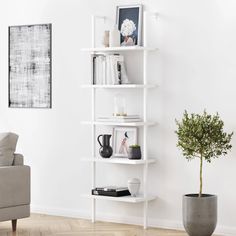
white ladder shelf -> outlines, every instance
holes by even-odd
[[[97,48],[95,46],[95,23],[96,19],[106,19],[106,17],[102,17],[92,16],[92,48],[84,48],[80,50],[91,53],[125,52],[140,51],[143,55],[143,84],[111,85],[94,85],[90,84],[82,85],[82,88],[88,88],[92,90],[91,97],[92,95],[91,117],[91,121],[85,121],[81,123],[84,124],[91,125],[92,137],[92,142],[91,157],[83,158],[82,157],[82,161],[86,161],[91,162],[92,166],[92,182],[91,187],[92,189],[96,187],[96,164],[99,163],[118,164],[135,165],[141,165],[143,169],[143,195],[135,197],[128,196],[124,197],[117,197],[97,196],[88,194],[82,196],[91,199],[92,203],[92,222],[95,222],[96,218],[96,200],[106,200],[122,202],[133,203],[143,203],[143,226],[145,230],[147,228],[148,210],[148,202],[156,199],[156,196],[152,196],[148,195],[147,188],[147,183],[148,165],[156,162],[156,160],[152,158],[148,158],[147,153],[147,137],[148,127],[156,124],[156,122],[151,122],[147,120],[147,97],[148,89],[157,87],[157,85],[152,84],[148,84],[147,77],[147,55],[149,52],[153,52],[157,51],[157,48],[148,47],[146,37],[146,22],[147,12],[144,12],[143,17],[143,46],[119,47]],[[141,122],[126,123],[104,122],[100,122],[95,120],[95,109],[96,89],[143,89],[143,121]],[[143,127],[143,156],[141,160],[131,160],[119,158],[115,158],[103,159],[96,156],[96,141],[95,143],[96,127],[98,125],[121,126],[128,126]],[[151,13],[156,17],[158,15],[155,13]]]

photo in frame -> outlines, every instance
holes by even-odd
[[[11,26],[8,28],[9,32],[9,71],[9,91],[8,106],[11,108],[51,108],[51,75],[52,71],[51,66],[51,34],[52,24],[38,24],[36,25],[27,25]]]
[[[114,128],[113,129],[113,155],[117,157],[128,157],[128,149],[130,145],[134,145],[137,144],[138,130],[136,127],[116,127]]]
[[[120,32],[120,45],[123,46],[137,46],[135,45],[141,46],[142,42],[142,13],[143,9],[141,4],[137,5],[121,6],[117,6],[116,17],[116,23]]]

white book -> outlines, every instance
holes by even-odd
[[[106,85],[107,83],[106,70],[106,58],[107,57],[103,56],[103,76],[105,83]]]
[[[119,77],[118,64],[119,64],[123,63],[124,59],[123,55],[113,55],[114,72],[115,78],[115,84],[121,84],[121,81]],[[121,74],[121,71],[120,72]]]
[[[125,65],[124,61],[122,61],[120,62],[121,66],[121,83],[124,84],[129,84],[130,83],[128,78]]]
[[[135,115],[130,115],[128,116],[117,116],[103,117],[99,117],[98,116],[97,121],[106,122],[138,122],[143,120],[139,117],[141,116]]]
[[[109,86],[109,84],[112,85],[113,84],[111,80],[111,73],[110,62],[110,58],[108,54],[106,57],[106,81]]]
[[[114,58],[114,55],[109,55],[110,61],[109,59],[110,65],[111,80],[111,83],[114,84],[112,85],[117,84],[116,77],[116,66]]]
[[[117,119],[119,120],[120,119],[127,119],[125,120],[134,119],[138,119],[141,117],[137,115],[128,115],[126,116],[113,116],[110,118]]]
[[[100,76],[98,75],[100,75],[100,71],[99,60],[100,60],[98,56],[96,59],[96,78],[97,84],[101,84]]]
[[[99,78],[100,84],[105,84],[105,81],[103,75],[103,56],[99,55],[98,57],[98,61],[99,73]]]
[[[93,64],[93,82],[94,84],[98,84],[103,85],[101,84],[106,84],[106,73],[105,56],[103,55],[97,55],[94,57]]]
[[[94,72],[95,76],[95,80],[94,78],[95,84],[99,84],[98,77],[98,61],[97,63],[98,59],[96,56],[94,63],[95,63],[95,74]]]
[[[102,60],[100,55],[98,58],[99,75],[98,74],[100,83],[101,84],[105,83],[104,82],[102,76]]]
[[[104,84],[111,85],[124,84],[128,84],[129,82],[126,71],[124,61],[124,56],[122,55],[106,55],[106,61],[105,65],[106,75],[106,83]],[[120,71],[118,71],[118,63],[120,66]]]
[[[106,55],[100,54],[94,56],[93,65],[93,82],[94,84],[107,85],[128,84],[129,84],[129,82],[125,66],[124,60],[124,56],[122,55]],[[120,65],[120,67],[118,72],[118,70],[118,65]]]
[[[105,118],[120,119],[129,119],[140,118],[140,116],[138,115],[131,115],[117,116],[111,115],[113,116],[104,116],[101,118]]]
[[[98,56],[98,60],[99,74],[98,73],[100,84],[103,84],[104,80],[103,82],[102,73],[102,63],[101,56]]]
[[[100,122],[118,122],[123,123],[136,122],[140,122],[143,120],[141,118],[137,119],[128,119],[130,120],[123,119],[119,120],[115,119],[98,118],[97,121]]]
[[[104,84],[106,84],[106,64],[105,57],[103,56],[101,56],[101,75],[103,83]]]

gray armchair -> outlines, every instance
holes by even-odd
[[[20,154],[14,154],[14,160],[12,166],[0,166],[0,221],[5,221],[12,220],[12,230],[16,232],[17,219],[28,217],[30,216],[30,167],[24,165],[23,156]]]

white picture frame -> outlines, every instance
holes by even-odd
[[[113,145],[112,143],[113,149],[113,156],[118,157],[128,157],[128,148],[130,145],[134,145],[137,144],[138,140],[138,131],[137,127],[114,127],[113,130]]]
[[[142,24],[143,10],[143,6],[140,4],[134,4],[136,5],[131,5],[117,6],[116,13],[116,23],[120,32],[121,32],[120,41],[120,45],[123,46],[142,46]],[[124,25],[124,27],[121,26]]]

